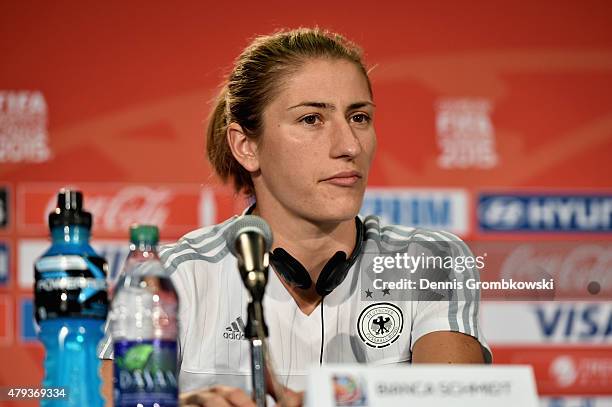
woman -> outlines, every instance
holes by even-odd
[[[297,391],[303,391],[307,367],[324,363],[481,363],[491,358],[477,325],[477,307],[468,302],[434,301],[389,301],[383,293],[362,292],[362,259],[366,253],[381,252],[385,244],[406,243],[421,237],[458,243],[458,239],[450,234],[382,225],[377,217],[358,218],[377,141],[373,123],[375,108],[370,82],[358,48],[339,35],[316,29],[300,29],[257,38],[238,58],[212,114],[207,132],[207,153],[214,170],[225,181],[232,180],[237,191],[251,195],[256,203],[246,210],[267,220],[274,234],[272,267],[264,301],[265,317],[270,331],[269,346],[277,375],[284,386]],[[250,370],[248,342],[242,339],[248,297],[236,268],[236,261],[226,246],[223,234],[235,217],[220,224],[197,230],[161,251],[162,260],[170,271],[181,301],[180,321],[181,377],[182,402],[207,405],[253,405],[243,390],[248,386]],[[378,307],[385,319],[362,323],[370,307]],[[288,391],[288,401],[300,404],[300,394]],[[368,331],[374,322],[380,324],[378,331]]]

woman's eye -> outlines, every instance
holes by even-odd
[[[369,116],[365,114],[361,113],[351,116],[350,120],[356,123],[366,123],[370,121],[371,120]]]
[[[320,122],[320,118],[316,115],[312,114],[313,115],[308,115],[299,120],[302,122],[308,125],[314,125]]]

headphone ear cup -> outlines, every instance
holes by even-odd
[[[322,296],[326,296],[332,292],[334,288],[338,286],[344,279],[350,267],[347,267],[346,257],[346,253],[342,251],[337,251],[325,265],[318,278],[315,287],[318,294]]]
[[[363,248],[363,243],[365,236],[365,226],[359,217],[355,217],[356,231],[357,231],[355,248],[348,259],[346,253],[342,251],[336,252],[324,267],[316,283],[316,290],[319,295],[324,296],[329,294],[344,281],[350,269],[362,252]]]
[[[319,276],[315,285],[315,289],[319,295],[325,296],[331,293],[335,288],[341,284],[346,277],[350,269],[362,252],[365,233],[365,226],[359,217],[355,217],[355,221],[357,232],[355,248],[348,259],[346,253],[342,251],[336,252],[324,266]],[[295,287],[303,289],[309,289],[313,283],[308,272],[299,261],[286,251],[280,247],[275,249],[270,255],[270,262],[274,268],[283,278],[286,282]]]
[[[312,285],[312,281],[306,269],[302,266],[303,265],[282,248],[276,248],[271,254],[270,261],[274,268],[284,279],[288,283],[302,289],[309,289]]]

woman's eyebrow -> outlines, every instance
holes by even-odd
[[[289,110],[300,107],[313,107],[317,108],[334,110],[335,106],[333,104],[324,102],[306,101],[308,102],[302,102],[294,106],[289,107],[287,110]]]
[[[360,101],[362,102],[358,102],[350,104],[347,108],[347,111],[361,108],[366,106],[370,106],[375,107],[377,106],[372,102],[370,101]]]
[[[303,102],[296,105],[290,107],[286,110],[289,110],[300,107],[312,107],[324,109],[335,110],[336,106],[331,103],[311,101]],[[349,105],[346,110],[351,110],[361,108],[366,106],[370,106],[374,107],[376,106],[373,102],[369,101],[359,101],[361,102],[356,102]]]

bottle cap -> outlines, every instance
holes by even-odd
[[[83,226],[89,229],[92,223],[92,217],[91,213],[82,210],[83,198],[81,191],[74,190],[66,188],[62,188],[57,195],[57,206],[55,210],[49,214],[49,226],[52,228],[58,226],[74,225]]]
[[[136,224],[131,226],[130,227],[130,242],[135,245],[144,244],[152,245],[153,246],[158,244],[159,240],[159,231],[157,226],[151,225],[142,225]]]

